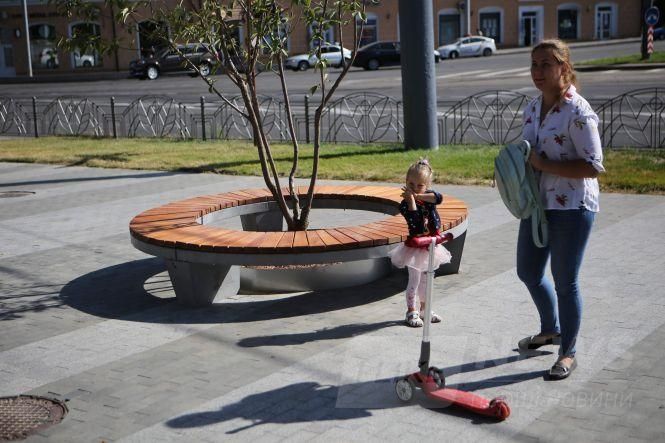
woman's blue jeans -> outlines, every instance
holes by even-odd
[[[578,275],[587,242],[596,213],[583,209],[574,210],[546,210],[549,242],[545,248],[537,248],[533,242],[531,230],[531,219],[523,219],[520,224],[517,249],[517,275],[528,289],[540,315],[541,325],[541,334],[561,333],[561,346],[558,354],[562,356],[575,357],[576,339],[581,325],[582,303],[578,282]],[[545,275],[545,268],[550,257],[554,288]]]

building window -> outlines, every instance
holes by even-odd
[[[313,37],[318,26],[318,22],[313,22],[308,28],[308,43],[311,49],[316,48],[319,44],[319,39],[314,39]],[[329,27],[321,32],[323,36],[322,44],[327,43],[334,43],[335,39],[334,34],[334,27]]]
[[[440,13],[438,17],[439,19],[439,45],[444,45],[453,43],[461,37],[460,18],[460,14],[456,13]]]
[[[368,13],[367,16],[367,20],[364,24],[363,30],[359,40],[360,47],[364,46],[371,43],[378,41],[378,22],[376,14]],[[360,32],[360,29],[363,23],[360,19],[356,19],[356,28],[357,32]]]
[[[617,26],[616,21],[617,19],[616,6],[612,4],[604,4],[600,5],[596,5],[596,30],[595,34],[597,39],[608,39],[614,37],[617,32],[616,30]]]
[[[480,13],[479,16],[480,26],[480,30],[483,36],[488,37],[494,39],[496,43],[501,43],[501,14],[498,12],[493,12],[489,13]]]
[[[162,49],[168,47],[168,41],[169,31],[167,25],[162,22],[157,22],[149,20],[138,23],[138,42],[137,46],[139,49],[141,57],[146,57],[153,56]]]
[[[578,11],[574,8],[560,8],[557,13],[558,33],[558,38],[564,40],[573,40],[578,39]]]
[[[32,65],[36,68],[56,69],[59,65],[59,60],[56,45],[56,37],[55,26],[48,24],[35,24],[30,26],[30,47],[32,58]]]
[[[76,49],[72,52],[72,66],[75,68],[87,68],[101,66],[102,62],[98,52],[88,48],[82,48]],[[82,38],[86,40],[92,40],[99,39],[100,35],[100,26],[95,23],[78,23],[70,26],[70,31],[72,38]]]

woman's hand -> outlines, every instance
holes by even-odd
[[[539,170],[543,170],[543,166],[544,160],[541,156],[536,153],[535,149],[531,149],[530,154],[528,160],[528,162],[534,169]]]

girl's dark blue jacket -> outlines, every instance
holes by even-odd
[[[434,194],[436,198],[436,202],[432,203],[416,200],[416,210],[411,212],[408,208],[408,204],[405,199],[401,203],[399,207],[400,212],[406,219],[409,231],[409,237],[417,237],[425,235],[431,235],[439,232],[441,228],[441,224],[440,217],[436,209],[436,205],[441,204],[442,200],[442,195],[436,191],[432,190],[428,190],[425,192]],[[428,223],[425,227],[425,219]]]

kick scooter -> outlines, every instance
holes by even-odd
[[[490,400],[472,393],[445,387],[445,377],[442,369],[429,365],[430,357],[430,339],[429,330],[431,321],[432,303],[432,291],[434,272],[432,264],[434,255],[434,249],[436,245],[452,240],[453,236],[449,234],[439,235],[432,237],[422,237],[410,239],[410,244],[423,247],[428,245],[429,257],[426,288],[426,312],[424,320],[423,336],[419,361],[419,371],[398,379],[395,386],[396,394],[400,400],[407,402],[412,399],[415,389],[419,388],[430,398],[447,405],[455,405],[482,415],[493,417],[499,420],[505,420],[510,414],[510,408],[502,397]]]

